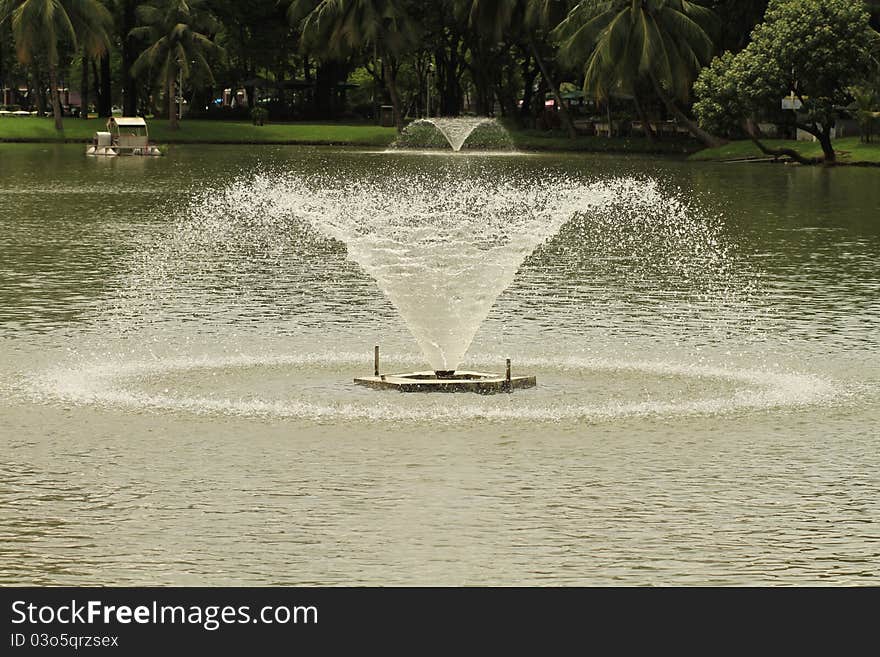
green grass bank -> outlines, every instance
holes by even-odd
[[[169,129],[167,120],[151,119],[148,123],[151,141],[164,144],[316,144],[372,146],[386,146],[394,140],[396,133],[394,129],[367,124],[309,123],[269,124],[257,127],[248,122],[235,122],[184,120],[179,130],[173,131]],[[85,142],[91,140],[95,132],[105,130],[106,119],[65,119],[63,134],[55,131],[52,119],[35,117],[0,118],[0,141],[13,142]]]
[[[515,146],[520,150],[532,151],[623,153],[682,155],[693,153],[700,145],[689,139],[667,138],[652,142],[643,137],[620,137],[580,136],[573,139],[560,132],[546,132],[535,130],[509,130]]]
[[[727,161],[750,160],[764,160],[769,158],[763,153],[749,140],[734,141],[717,148],[705,149],[691,155],[689,159],[693,161]],[[862,143],[858,137],[838,139],[834,141],[834,147],[838,154],[839,163],[855,165],[880,165],[880,143]],[[804,142],[781,140],[765,140],[765,145],[771,148],[792,148],[806,157],[821,156],[822,152],[820,145],[816,142]]]
[[[386,147],[396,139],[395,129],[365,123],[316,122],[312,123],[272,123],[256,127],[252,123],[194,120],[184,120],[177,131],[169,130],[167,120],[151,119],[149,123],[151,141],[161,144],[272,144],[335,145],[370,147]],[[731,142],[718,148],[698,150],[700,144],[688,139],[664,139],[652,142],[644,138],[583,136],[572,139],[561,133],[532,130],[510,130],[510,136],[516,149],[527,151],[623,153],[669,155],[689,155],[691,161],[769,160],[750,140]],[[105,128],[106,120],[95,118],[87,120],[66,118],[62,134],[55,131],[52,119],[35,117],[1,117],[0,122],[0,142],[60,142],[83,143],[90,141],[94,133]],[[880,143],[866,144],[855,137],[834,141],[841,164],[864,165],[880,165]],[[776,140],[766,140],[768,146],[794,148],[807,157],[821,155],[819,143]]]
[[[356,124],[324,123],[269,123],[263,126],[255,126],[248,122],[235,122],[184,120],[177,131],[169,130],[167,120],[151,119],[149,123],[151,141],[161,144],[298,144],[382,147],[390,145],[396,138],[396,130],[367,123]],[[654,154],[686,154],[695,151],[695,142],[684,140],[665,140],[652,143],[643,138],[582,136],[572,140],[560,132],[546,132],[534,130],[511,130],[510,135],[516,148],[524,151],[633,153]],[[83,143],[91,140],[94,132],[105,129],[106,120],[96,118],[85,120],[65,118],[63,133],[56,132],[51,118],[26,117],[0,117],[0,142],[62,142]]]

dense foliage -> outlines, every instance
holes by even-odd
[[[693,82],[703,66],[711,60],[715,47],[711,34],[716,31],[717,16],[704,6],[685,0],[613,0],[602,2],[583,0],[576,4],[554,33],[560,39],[560,53],[570,63],[584,62],[584,89],[601,98],[606,98],[616,91],[637,98],[647,86],[663,101],[668,110],[709,146],[719,145],[715,139],[692,124],[676,105],[675,100],[687,102]]]
[[[796,83],[809,111],[808,121],[824,131],[837,105],[857,101],[847,89],[858,83],[864,112],[873,112],[877,86],[866,74],[865,44],[880,15],[879,0],[247,0],[0,0],[0,84],[10,105],[59,114],[68,105],[67,89],[81,97],[81,104],[106,117],[116,108],[125,113],[174,117],[183,105],[187,116],[251,120],[257,107],[260,120],[378,120],[380,106],[393,106],[394,123],[400,128],[407,117],[456,115],[464,111],[503,116],[525,128],[563,129],[572,137],[583,127],[582,117],[607,117],[610,127],[635,117],[649,139],[668,118],[709,144],[742,131],[743,118],[771,119],[769,108]],[[702,127],[692,119],[693,84],[699,75],[697,110]]]
[[[866,85],[876,76],[877,58],[880,53],[880,36],[870,25],[870,16],[864,4],[850,0],[771,0],[763,23],[756,27],[747,48],[735,55],[728,53],[717,59],[702,72],[694,90],[699,99],[694,109],[704,127],[713,131],[732,133],[743,123],[747,132],[757,137],[756,123],[761,119],[775,119],[782,111],[783,98],[788,97],[789,119],[798,128],[816,137],[822,143],[825,160],[835,160],[835,154],[831,144],[831,133],[841,113],[853,99],[853,87]]]

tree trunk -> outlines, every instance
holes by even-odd
[[[611,97],[609,94],[605,100],[605,107],[606,117],[608,128],[608,132],[607,136],[610,140],[614,135],[614,126],[612,118],[612,104]]]
[[[82,78],[81,85],[81,118],[87,121],[89,113],[88,109],[89,105],[89,58],[84,48],[83,50],[82,57],[81,74]]]
[[[796,127],[814,136],[821,145],[823,152],[823,158],[820,159],[814,158],[814,163],[823,161],[830,165],[835,164],[837,160],[830,135],[834,125],[833,121],[826,124],[821,128],[815,123],[807,124],[796,122]]]
[[[391,101],[393,108],[395,126],[399,134],[403,129],[403,117],[401,111],[401,106],[399,94],[397,87],[397,77],[396,64],[390,61],[390,57],[385,57],[384,59],[390,63],[386,68],[386,73],[385,77],[386,85]]]
[[[175,81],[174,76],[177,72],[172,68],[169,72],[166,91],[168,104],[169,126],[169,130],[177,130],[179,127],[179,123],[175,103]]]
[[[104,55],[100,58],[101,80],[101,90],[99,114],[102,118],[109,118],[112,114],[112,97],[110,63],[110,57],[109,52]]]
[[[100,76],[97,65],[94,59],[91,59],[92,84],[94,93],[96,107],[96,111],[100,117],[101,115],[101,102],[102,104],[101,95]]]
[[[314,103],[313,110],[313,117],[323,119],[335,118],[336,111],[335,92],[340,76],[338,63],[328,60],[316,67],[313,99]]]
[[[471,64],[469,68],[473,84],[475,89],[474,100],[476,114],[480,116],[490,116],[494,107],[494,100],[493,85],[489,75],[491,55],[478,45],[471,48]]]
[[[439,99],[443,108],[442,115],[447,116],[459,116],[462,108],[462,91],[459,79],[459,59],[458,44],[454,41],[450,47],[450,55],[448,60],[444,78],[444,92]]]
[[[767,147],[761,140],[761,136],[759,131],[753,120],[750,119],[745,122],[744,129],[754,144],[758,147],[761,152],[774,158],[787,157],[798,163],[806,165],[813,165],[822,162],[821,158],[807,158],[796,151],[788,148],[778,148],[772,149]]]
[[[824,129],[816,136],[823,150],[825,164],[836,164],[836,154],[833,147],[830,135],[833,125],[829,124],[824,126]]]
[[[495,93],[497,101],[499,105],[502,117],[510,117],[518,121],[519,108],[517,106],[517,99],[516,88],[512,85],[511,80],[512,76],[508,76],[507,80],[501,79],[495,86]]]
[[[60,98],[58,91],[57,72],[55,65],[49,64],[49,71],[50,95],[53,110],[55,129],[60,132],[63,131],[63,123]]]
[[[575,128],[567,109],[561,98],[559,91],[555,83],[549,75],[545,63],[542,58],[534,41],[530,39],[530,46],[534,57],[544,79],[553,96],[559,111],[562,122],[568,134],[569,138],[574,139],[577,135]]]
[[[131,72],[132,66],[137,57],[137,47],[128,33],[137,25],[135,13],[136,0],[125,0],[123,11],[123,27],[121,41],[122,71],[123,105],[123,116],[138,116],[138,86],[137,81]]]
[[[435,116],[459,116],[461,111],[463,96],[460,80],[461,72],[462,55],[459,50],[462,43],[461,36],[454,34],[448,34],[443,38],[443,42],[434,50],[436,81],[435,87],[437,94],[433,97]]]
[[[2,97],[0,97],[0,105],[6,105],[8,100],[6,92],[7,84],[4,65],[5,61],[5,45],[7,41],[5,26],[4,22],[0,20],[0,93],[2,93]],[[8,104],[14,104],[10,100]]]
[[[727,142],[709,133],[698,126],[696,122],[687,117],[670,96],[664,91],[654,75],[650,75],[655,91],[669,111],[680,122],[686,127],[691,134],[705,144],[708,148],[715,148],[723,145]]]
[[[39,116],[45,116],[46,110],[45,85],[40,72],[35,65],[32,70],[33,76],[33,102],[36,106]],[[31,96],[30,90],[28,96],[29,100]]]
[[[814,165],[824,161],[819,158],[807,158],[792,149],[786,148],[768,148],[756,135],[750,135],[751,141],[765,154],[775,158],[784,157],[788,157],[794,161],[806,165]]]
[[[523,127],[534,127],[534,123],[532,111],[532,101],[534,93],[534,82],[539,72],[538,68],[531,66],[531,56],[527,52],[522,67],[522,71],[524,83],[522,102],[520,109],[520,125]]]
[[[638,94],[634,94],[633,98],[637,114],[642,125],[645,135],[650,143],[654,143],[657,141],[657,137],[651,125],[648,117],[639,99]]]

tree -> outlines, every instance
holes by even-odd
[[[402,104],[397,82],[400,56],[416,43],[416,26],[405,9],[403,0],[293,0],[288,15],[292,24],[299,24],[302,34],[304,47],[332,59],[344,59],[349,53],[371,49],[381,60],[381,64],[366,65],[377,80],[383,79],[392,103],[395,125],[400,132],[403,128]]]
[[[207,57],[211,54],[222,54],[222,49],[203,32],[215,32],[219,27],[209,13],[203,9],[204,0],[160,0],[151,4],[145,4],[137,7],[137,14],[142,25],[130,31],[133,37],[144,40],[150,45],[136,58],[131,70],[136,76],[148,71],[158,72],[159,81],[165,86],[169,118],[169,128],[175,130],[179,128],[178,118],[175,106],[175,92],[183,94],[182,84],[191,74],[193,67],[202,72],[213,82],[213,75]]]
[[[289,3],[280,3],[276,0],[250,0],[246,3],[236,0],[211,0],[212,11],[218,18],[223,26],[217,37],[217,43],[223,46],[227,54],[225,64],[226,86],[234,88],[245,87],[249,104],[253,106],[255,90],[253,84],[260,76],[280,82],[287,76],[298,77],[293,73],[298,69],[303,71],[302,78],[311,79],[312,73],[307,57],[296,60],[299,37],[286,20]],[[280,98],[285,104],[278,118],[289,114],[285,94],[279,93]],[[303,93],[311,99],[312,94]]]
[[[871,26],[876,30],[880,30],[880,0],[865,0],[868,7],[868,9],[871,14]]]
[[[562,122],[571,138],[576,137],[576,132],[566,106],[561,97],[558,86],[549,73],[545,60],[541,52],[536,36],[549,25],[557,25],[564,12],[564,3],[559,0],[464,0],[469,7],[470,23],[482,33],[497,42],[510,33],[511,29],[517,26],[527,43],[529,50],[554,98],[556,105],[559,109]]]
[[[584,62],[585,78],[584,91],[604,100],[615,90],[633,93],[640,81],[647,80],[669,111],[696,137],[709,146],[719,146],[721,140],[702,129],[681,110],[676,101],[687,102],[691,86],[703,66],[710,62],[715,46],[710,35],[718,19],[710,9],[686,0],[580,0],[553,33],[561,40],[560,54],[571,62]]]
[[[6,89],[12,85],[13,78],[12,71],[12,62],[7,49],[7,43],[11,43],[12,39],[8,32],[8,25],[3,19],[2,13],[0,15],[0,94],[2,94]],[[6,102],[5,98],[0,100],[1,105]]]
[[[22,64],[31,64],[39,54],[47,58],[51,101],[56,131],[63,131],[61,103],[58,91],[58,69],[62,47],[68,43],[75,51],[80,43],[85,52],[94,57],[105,53],[109,44],[111,17],[105,7],[97,0],[0,0],[0,20],[9,20],[16,46],[17,57]]]
[[[462,85],[462,80],[469,63],[467,55],[469,38],[475,35],[468,35],[468,17],[466,11],[461,11],[458,0],[435,0],[430,3],[421,3],[419,18],[419,40],[424,51],[433,59],[434,71],[432,75],[435,92],[435,108],[440,115],[456,116],[460,113],[464,95]],[[410,0],[410,5],[416,5],[418,0]]]
[[[880,36],[869,24],[870,16],[861,0],[771,0],[764,23],[754,29],[751,43],[737,55],[726,54],[702,72],[694,87],[698,100],[694,109],[702,125],[709,127],[724,124],[728,130],[740,123],[763,152],[776,156],[784,155],[803,163],[834,162],[837,158],[830,138],[841,108],[850,96],[848,89],[866,79],[875,67]],[[792,99],[794,126],[816,137],[822,147],[823,158],[805,158],[792,149],[768,149],[763,143],[755,126],[759,118],[775,113],[786,96]]]
[[[136,116],[138,106],[138,84],[131,70],[136,59],[141,50],[131,32],[137,25],[136,9],[138,4],[137,0],[108,0],[115,21],[115,31],[118,36],[121,64],[122,110],[124,116]]]

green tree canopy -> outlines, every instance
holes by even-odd
[[[417,38],[417,26],[408,13],[405,0],[293,0],[289,9],[288,16],[292,24],[298,24],[302,34],[302,44],[305,49],[333,58],[343,58],[352,52],[371,49],[382,59],[382,71],[370,69],[378,79],[384,79],[394,110],[395,123],[399,131],[403,128],[403,120],[400,96],[397,86],[397,76],[400,56],[416,44]]]
[[[800,107],[794,120],[797,127],[815,136],[822,145],[825,162],[833,162],[836,158],[831,142],[831,133],[839,114],[840,107],[848,102],[850,88],[866,79],[876,67],[880,36],[870,25],[870,15],[863,0],[771,0],[764,23],[757,26],[746,49],[736,55],[724,54],[702,72],[694,87],[698,100],[694,109],[702,125],[711,129],[733,130],[735,126],[744,124],[760,146],[754,126],[756,120],[779,111],[784,96],[795,98]],[[794,152],[781,153],[804,161]]]
[[[713,12],[701,5],[685,0],[580,0],[553,33],[560,39],[560,55],[571,62],[584,62],[584,91],[605,99],[614,91],[633,94],[640,80],[648,80],[667,107],[693,134],[709,145],[718,145],[718,141],[685,116],[675,101],[687,101],[691,85],[703,66],[709,63],[714,51],[713,33],[718,22]]]
[[[558,24],[566,14],[567,3],[562,0],[459,0],[459,5],[468,15],[470,25],[481,35],[495,42],[511,37],[512,32],[528,44],[528,50],[538,65],[545,82],[553,95],[563,123],[570,137],[576,137],[575,128],[560,94],[556,81],[551,75],[536,39],[536,34]]]
[[[60,131],[63,127],[60,99],[58,95],[58,69],[62,44],[67,44],[74,50],[80,45],[92,56],[104,54],[110,42],[109,34],[112,28],[112,17],[106,8],[97,0],[0,0],[0,21],[9,20],[15,42],[17,57],[24,64],[30,64],[40,54],[48,61],[50,91],[56,129]]]
[[[169,116],[169,128],[178,129],[178,118],[174,106],[177,78],[187,79],[195,66],[213,82],[213,76],[207,56],[211,53],[220,54],[221,50],[207,35],[216,31],[218,27],[211,14],[204,9],[204,0],[160,0],[138,6],[137,12],[141,25],[130,32],[133,37],[145,40],[149,45],[135,61],[132,68],[135,74],[141,74],[149,70],[158,75],[166,90]]]

